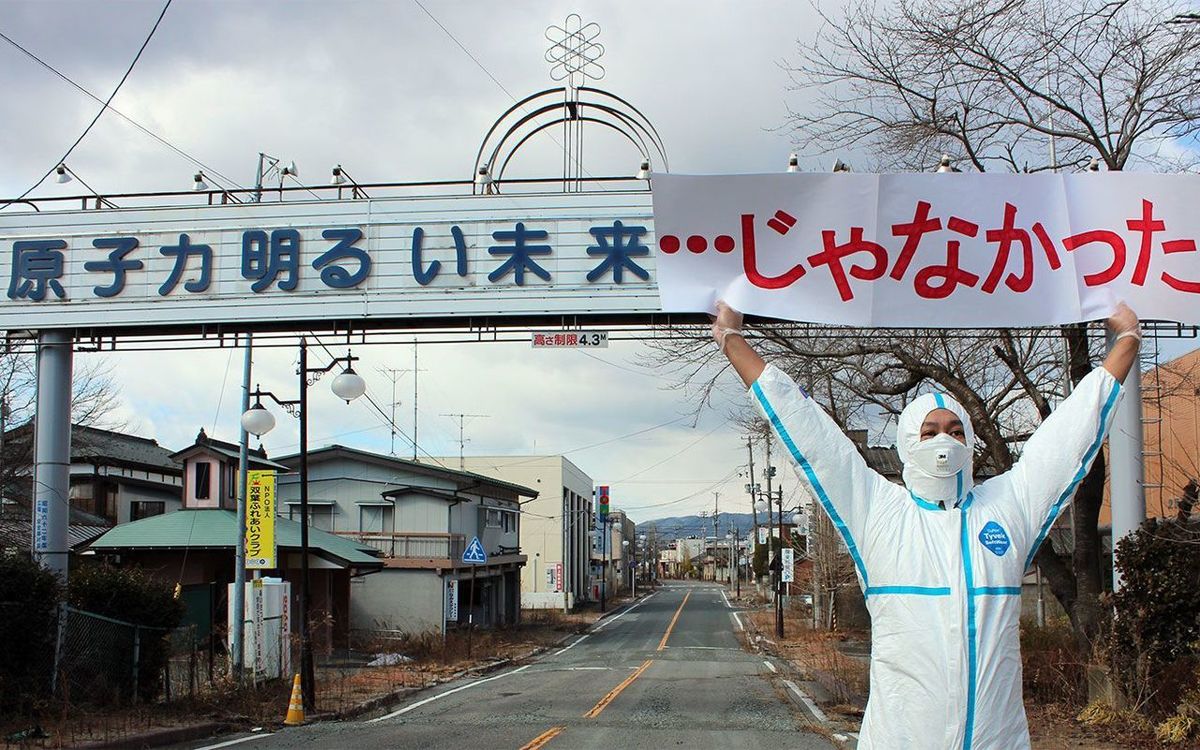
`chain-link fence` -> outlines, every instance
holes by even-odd
[[[212,638],[198,639],[196,626],[191,625],[169,631],[161,628],[148,627],[63,606],[60,617],[56,649],[57,669],[53,671],[53,692],[69,703],[103,706],[143,702],[169,701],[194,697],[201,688],[214,684],[226,660],[216,655],[217,645]]]

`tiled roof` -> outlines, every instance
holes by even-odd
[[[31,548],[32,534],[32,524],[27,518],[7,518],[0,520],[0,549],[13,549],[27,551]],[[73,523],[68,526],[68,545],[72,548],[96,538],[111,528],[105,525],[88,525]]]
[[[418,474],[439,476],[444,477],[461,484],[485,483],[494,487],[510,491],[517,495],[535,499],[539,494],[537,490],[484,475],[411,460],[389,455],[380,454],[336,444],[322,448],[308,451],[309,464],[328,458],[341,457],[364,460],[379,464],[385,464],[408,470]],[[299,454],[280,457],[279,461],[294,467],[298,466]],[[384,494],[395,494],[393,491]]]
[[[88,549],[99,551],[170,549],[233,549],[238,540],[237,517],[233,511],[217,509],[181,510],[116,526],[92,543]],[[309,526],[309,546],[313,553],[342,560],[352,567],[378,567],[382,564],[372,548]],[[281,548],[300,549],[300,522],[277,516],[275,520],[277,545]]]
[[[161,446],[152,439],[75,424],[72,428],[72,459],[76,461],[100,461],[107,460],[156,468],[166,472],[180,473],[181,465],[172,458],[172,452]]]

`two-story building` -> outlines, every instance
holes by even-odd
[[[226,626],[227,586],[235,580],[236,549],[240,544],[236,497],[239,458],[237,445],[211,438],[202,429],[193,445],[171,455],[179,463],[183,484],[176,497],[183,507],[175,512],[150,516],[115,526],[89,544],[86,551],[116,564],[135,565],[169,584],[177,584],[185,607],[185,624],[195,624],[201,637]],[[315,528],[309,531],[308,552],[311,612],[315,623],[314,642],[328,647],[345,642],[349,637],[352,581],[383,568],[374,549]],[[300,524],[285,517],[276,519],[277,568],[262,573],[292,582],[292,611],[298,611],[300,585],[304,560]],[[249,469],[277,471],[277,482],[287,481],[288,466],[268,459],[261,449],[249,451]],[[292,619],[293,627],[298,627],[299,618]]]
[[[589,600],[589,565],[591,553],[593,479],[566,457],[559,455],[515,455],[511,456],[470,456],[438,459],[446,466],[460,467],[468,471],[534,489],[539,495],[523,504],[520,543],[523,554],[534,563],[522,568],[521,583],[522,607],[527,609],[544,608],[572,609],[579,602]]]
[[[476,627],[517,623],[520,609],[520,572],[527,559],[520,548],[521,500],[537,498],[538,491],[478,474],[337,445],[308,451],[310,525],[376,549],[384,564],[380,572],[353,580],[350,616],[351,628],[360,631],[441,632],[472,619]],[[278,491],[280,514],[299,520],[299,479],[295,472],[280,476]],[[479,538],[488,560],[479,566],[462,562],[463,553],[474,536]],[[299,454],[277,459],[294,470],[299,466]]]
[[[181,507],[182,466],[172,453],[152,439],[83,425],[73,425],[71,434],[70,505],[93,525],[114,525],[176,510]],[[32,423],[9,430],[4,436],[5,458],[18,466],[7,490],[12,505],[27,508],[31,497],[32,465]]]
[[[636,544],[636,525],[622,510],[614,509],[609,514],[606,524],[597,527],[597,533],[593,535],[592,553],[592,587],[594,596],[599,597],[602,583],[606,597],[611,597],[627,589],[630,585],[631,557],[630,549]]]

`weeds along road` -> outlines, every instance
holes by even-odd
[[[244,750],[255,748],[422,748],[456,750],[464,748],[604,748],[654,749],[673,747],[714,748],[833,748],[781,694],[763,660],[741,649],[734,615],[718,586],[680,584],[664,588],[529,663],[477,679],[455,681],[411,697],[409,702],[354,721],[320,723],[264,735],[238,735],[191,744],[191,748],[235,747]]]

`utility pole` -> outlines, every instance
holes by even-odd
[[[778,534],[780,544],[779,551],[780,565],[778,571],[773,571],[774,579],[774,602],[776,617],[775,636],[781,638],[783,634],[782,614],[780,596],[780,583],[782,576],[782,524],[781,511],[777,521],[772,515],[772,501],[773,497],[772,480],[775,474],[775,467],[771,465],[770,454],[771,441],[768,436],[766,445],[767,467],[766,471],[768,524],[770,528],[768,542],[768,560],[771,559],[771,550],[773,538]]]
[[[463,413],[443,413],[441,416],[457,419],[460,427],[460,470],[465,470],[465,460],[464,447],[466,440],[464,436],[464,431],[465,419],[470,418],[488,418],[492,415],[469,414]]]
[[[749,463],[749,472],[748,470],[749,483],[744,487],[750,496],[754,534],[754,539],[757,540],[758,536],[758,521],[757,510],[755,506],[758,494],[757,489],[756,478],[754,472],[754,465],[752,439],[750,435],[747,435],[747,444]]]
[[[418,457],[418,444],[417,440],[418,420],[418,374],[420,370],[418,367],[418,350],[417,341],[414,337],[413,344],[413,373],[414,377],[413,388],[413,423],[412,432],[413,454],[413,461],[416,462]]]
[[[238,537],[235,541],[235,561],[233,603],[233,619],[231,636],[232,670],[235,682],[240,683],[243,677],[244,662],[245,596],[246,571],[245,564],[246,511],[248,478],[249,433],[243,425],[240,431],[238,485],[235,495],[236,503]],[[247,333],[245,338],[242,392],[242,415],[250,409],[253,342],[252,334]],[[255,649],[259,648],[260,644],[255,643]]]
[[[782,552],[784,540],[783,519],[783,490],[781,486],[777,491],[778,504],[777,511],[778,525],[780,533],[780,568],[775,601],[776,605],[776,636],[780,638],[784,637],[783,601],[784,583],[782,573]]]

